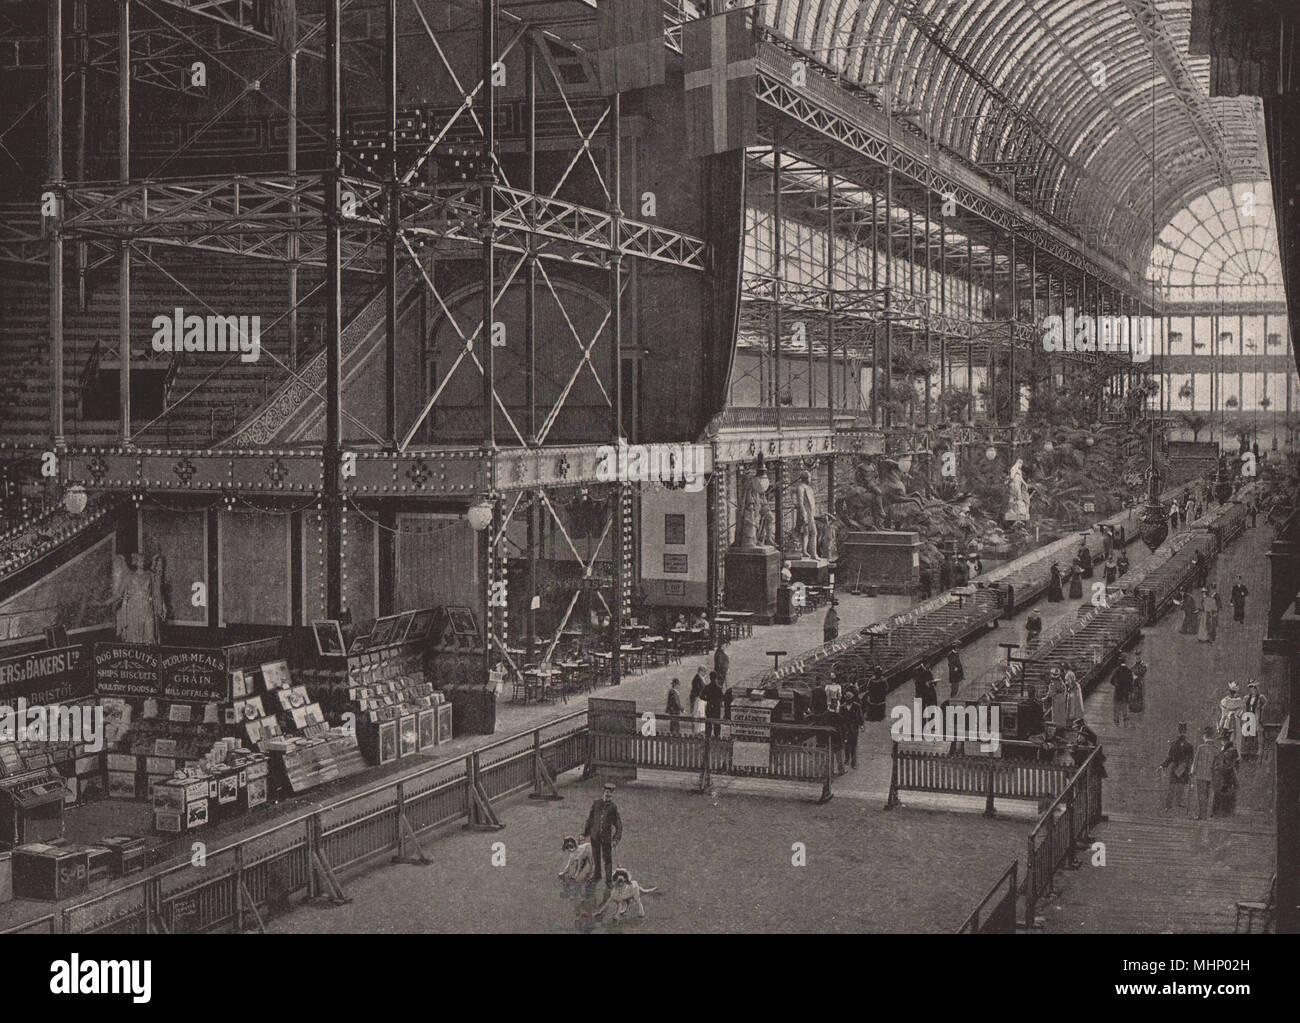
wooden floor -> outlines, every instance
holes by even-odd
[[[1081,858],[1080,869],[1057,874],[1058,894],[1039,903],[1036,913],[1048,932],[1232,932],[1236,901],[1262,900],[1274,870],[1273,792],[1275,763],[1270,747],[1259,762],[1242,764],[1236,814],[1200,822],[1188,819],[1187,810],[1164,811],[1166,783],[1156,772],[1181,721],[1187,723],[1192,742],[1203,727],[1217,722],[1218,704],[1230,680],[1260,679],[1267,693],[1280,691],[1271,675],[1280,666],[1265,662],[1261,652],[1267,595],[1263,583],[1268,529],[1249,530],[1219,557],[1216,576],[1225,605],[1215,644],[1202,643],[1177,631],[1179,616],[1170,616],[1146,632],[1140,648],[1149,667],[1145,712],[1115,725],[1110,686],[1102,685],[1087,701],[1088,721],[1099,733],[1108,761],[1103,806],[1109,818],[1092,836],[1104,846],[1104,865],[1093,865],[1094,854]],[[1234,622],[1225,597],[1239,573],[1251,589],[1245,624]],[[1265,718],[1277,717],[1277,706]]]

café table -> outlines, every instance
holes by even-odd
[[[524,670],[525,684],[525,703],[534,695],[539,702],[544,702],[551,697],[551,681],[555,674],[554,669],[549,667],[537,667]]]
[[[655,667],[667,664],[667,653],[664,636],[648,635],[640,640],[645,648],[646,659],[650,666]]]

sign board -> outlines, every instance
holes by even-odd
[[[158,648],[132,644],[100,643],[94,646],[94,689],[99,696],[124,698],[135,697],[156,697],[158,691],[159,673]]]
[[[13,705],[21,698],[29,705],[45,705],[73,700],[92,695],[91,679],[81,646],[66,646],[60,648],[40,650],[0,660],[0,704]]]
[[[731,712],[732,760],[734,768],[767,770],[771,763],[771,714],[780,701],[770,699],[738,698],[733,701]]]
[[[160,699],[195,702],[223,702],[229,699],[229,683],[225,656],[222,651],[208,648],[160,648],[159,695]]]
[[[638,732],[636,701],[598,698],[589,698],[588,710],[591,739],[590,766],[603,776],[636,779],[635,744]]]

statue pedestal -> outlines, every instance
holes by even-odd
[[[727,550],[725,562],[725,605],[727,609],[752,612],[761,624],[768,624],[776,612],[781,556],[777,547],[733,547]]]
[[[825,586],[829,584],[830,574],[830,565],[829,561],[819,558],[808,559],[804,558],[798,558],[788,561],[792,582],[802,583],[811,586]]]

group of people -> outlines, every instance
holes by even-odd
[[[718,642],[714,655],[714,666],[711,671],[706,665],[699,665],[692,679],[689,695],[689,715],[696,719],[712,719],[707,722],[696,720],[687,725],[693,734],[703,734],[709,737],[719,737],[721,733],[720,721],[729,718],[734,693],[726,684],[730,660],[723,641]],[[685,712],[680,693],[681,685],[680,679],[672,678],[667,695],[665,713],[670,723],[670,734],[681,735],[681,718]]]
[[[1243,761],[1252,762],[1258,759],[1264,707],[1267,701],[1255,680],[1250,679],[1244,696],[1237,681],[1230,681],[1227,694],[1220,700],[1217,726],[1205,726],[1199,744],[1194,747],[1187,737],[1187,723],[1179,723],[1178,735],[1170,741],[1166,757],[1157,770],[1169,779],[1164,806],[1167,813],[1177,806],[1191,810],[1187,796],[1189,787],[1195,783],[1195,820],[1234,814],[1239,785],[1238,768]]]
[[[1201,587],[1199,598],[1193,593],[1181,592],[1174,598],[1174,604],[1182,609],[1183,618],[1178,631],[1183,634],[1195,635],[1200,642],[1215,643],[1222,603],[1216,584],[1211,581]],[[1234,622],[1245,623],[1246,603],[1249,591],[1239,575],[1229,593],[1229,602],[1232,608]]]
[[[1128,655],[1121,651],[1118,663],[1111,676],[1111,684],[1113,688],[1113,720],[1116,725],[1126,725],[1129,721],[1130,714],[1142,712],[1145,708],[1145,680],[1148,670],[1139,650],[1134,653],[1134,661],[1132,665],[1128,665]]]

